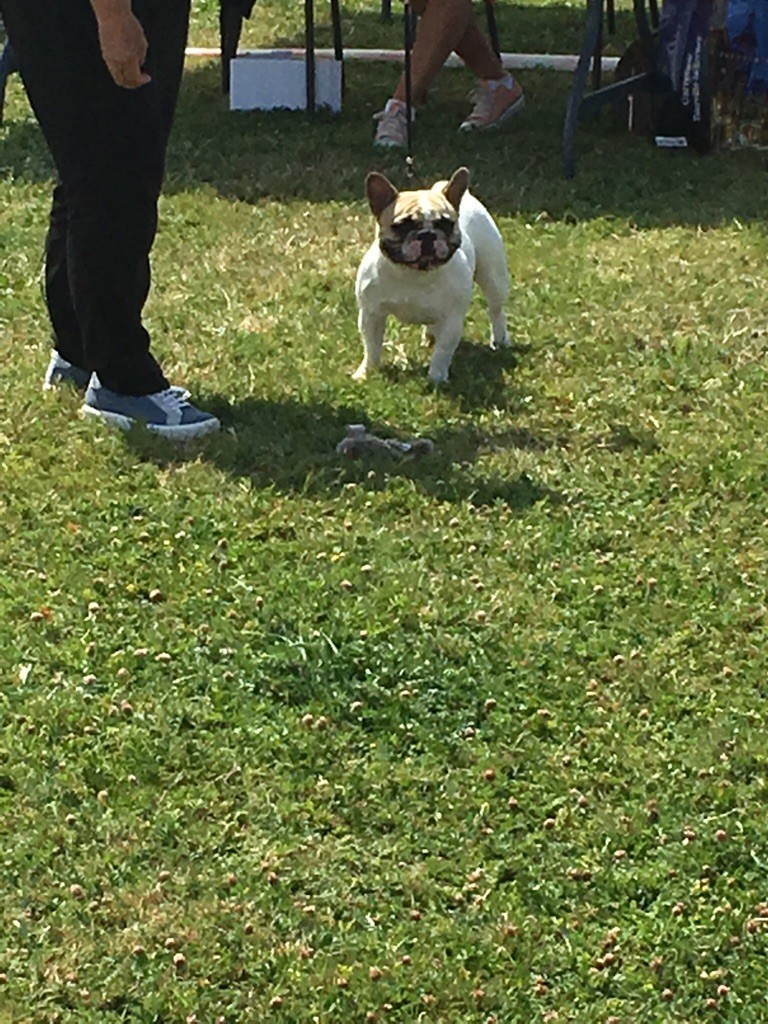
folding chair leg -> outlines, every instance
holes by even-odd
[[[308,113],[314,113],[316,105],[315,100],[315,34],[314,5],[313,0],[305,0],[305,72],[306,94],[306,107]]]
[[[341,62],[342,90],[342,96],[344,93],[344,66],[343,62],[344,58],[343,48],[341,18],[340,0],[331,0],[331,11],[334,53],[335,60]]]
[[[606,16],[608,33],[613,36],[616,32],[615,0],[607,0]]]
[[[602,79],[603,32],[603,24],[601,19],[595,51],[592,63],[592,86],[593,90],[597,90],[601,87]]]
[[[575,173],[575,134],[581,106],[591,62],[593,61],[602,26],[604,0],[588,0],[585,34],[570,92],[565,119],[563,139],[563,169],[566,178],[572,178]]]
[[[242,28],[243,18],[238,9],[228,4],[224,0],[221,4],[219,13],[220,31],[221,57],[222,91],[226,96],[230,90],[230,62],[236,56]]]

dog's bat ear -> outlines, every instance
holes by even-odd
[[[371,210],[377,219],[381,216],[382,212],[397,198],[398,192],[394,186],[383,174],[373,171],[366,176],[366,190]]]
[[[459,209],[460,202],[470,183],[470,171],[465,167],[461,167],[456,170],[443,190],[444,194],[455,210]]]

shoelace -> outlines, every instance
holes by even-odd
[[[155,396],[159,404],[168,412],[172,411],[181,413],[189,404],[185,395],[179,393],[179,391],[172,388],[168,388]]]
[[[392,108],[383,110],[374,115],[374,120],[379,122],[380,130],[389,131],[391,130],[398,131],[406,129],[406,114],[404,109],[400,107],[394,107]]]

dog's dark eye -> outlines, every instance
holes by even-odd
[[[443,234],[448,235],[452,233],[454,229],[454,221],[446,216],[438,219],[435,223],[435,228]]]
[[[415,225],[413,221],[409,220],[405,220],[393,224],[392,227],[395,234],[399,237],[404,238],[415,229]]]

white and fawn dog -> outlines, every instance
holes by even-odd
[[[428,371],[432,382],[447,381],[451,362],[460,340],[475,280],[487,299],[493,348],[510,346],[503,306],[509,294],[509,273],[502,236],[487,209],[468,191],[469,171],[462,167],[447,181],[439,181],[429,189],[399,192],[384,175],[374,171],[367,176],[366,185],[370,206],[378,224],[377,237],[361,261],[356,278],[356,295],[359,309],[358,324],[364,347],[364,358],[353,377],[360,380],[380,364],[387,320],[390,314],[405,323],[424,324],[427,337],[435,344]]]

